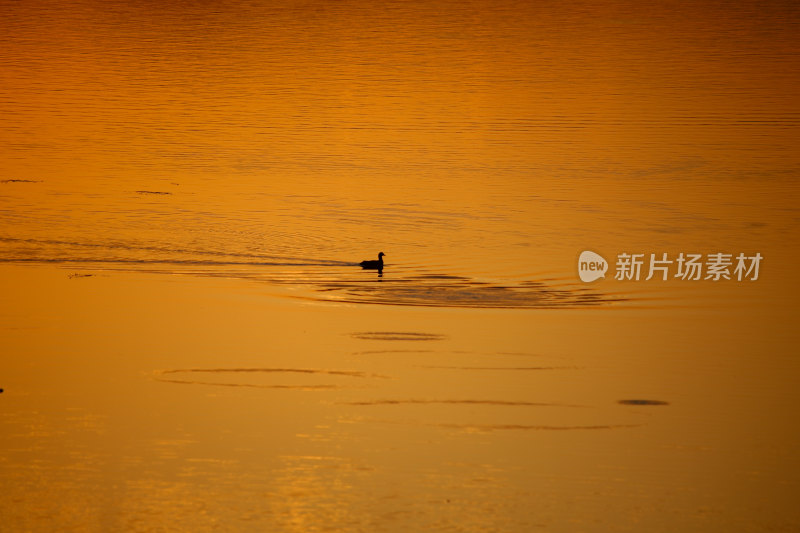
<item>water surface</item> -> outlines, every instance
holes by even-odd
[[[146,530],[401,531],[757,531],[797,529],[800,521],[793,498],[800,482],[793,419],[797,397],[795,266],[798,260],[798,8],[791,2],[465,2],[95,2],[0,2],[0,246],[1,322],[0,515],[15,530]],[[575,261],[584,249],[612,260],[619,253],[762,253],[762,275],[757,282],[614,281],[579,282]],[[361,270],[356,263],[386,252],[384,272]]]

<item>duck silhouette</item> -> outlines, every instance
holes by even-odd
[[[378,260],[368,260],[362,261],[359,265],[364,269],[376,269],[382,271],[384,264],[383,259],[384,253],[380,251],[378,255]]]

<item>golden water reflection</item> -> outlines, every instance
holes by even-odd
[[[26,355],[5,360],[0,469],[7,497],[0,500],[5,520],[36,531],[53,522],[75,529],[211,529],[350,530],[525,529],[532,524],[565,530],[608,529],[633,521],[664,531],[692,527],[721,531],[747,522],[762,526],[793,521],[791,490],[797,466],[793,443],[798,436],[782,412],[797,399],[792,358],[773,357],[767,366],[762,355],[796,335],[781,324],[755,323],[733,313],[716,323],[715,310],[659,311],[668,327],[636,312],[573,312],[555,316],[542,311],[474,310],[457,315],[434,308],[370,308],[299,305],[292,300],[254,295],[249,281],[119,274],[70,279],[63,269],[5,266],[1,278],[10,305],[4,309],[3,338],[10,353]],[[33,286],[61,299],[30,300]]]
[[[517,531],[792,531],[800,529],[797,408],[796,266],[799,260],[797,8],[793,2],[482,1],[296,2],[0,1],[0,389],[0,517],[8,530]],[[765,258],[758,282],[577,280],[575,259],[585,249],[613,259],[618,253],[759,253]],[[380,276],[357,265],[381,250],[388,256]]]

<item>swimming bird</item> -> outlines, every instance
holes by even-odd
[[[378,260],[368,260],[362,261],[359,265],[364,269],[375,269],[382,270],[384,265],[383,259],[384,253],[380,252],[378,255]]]

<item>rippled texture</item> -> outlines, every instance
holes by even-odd
[[[24,8],[8,3],[2,10],[0,111],[3,115],[0,229],[2,260],[89,263],[93,267],[243,276],[302,285],[319,299],[435,306],[550,307],[607,304],[626,299],[609,285],[587,292],[574,292],[574,256],[586,247],[614,255],[622,250],[737,252],[767,247],[770,262],[787,253],[782,243],[796,230],[796,8],[789,3],[717,5],[690,2],[645,9],[633,3],[534,4],[463,2],[261,4],[228,2],[214,8],[204,3],[85,2],[74,4],[43,2]],[[340,266],[373,257],[379,249],[387,251],[386,281],[403,282],[384,290]]]
[[[800,256],[798,7],[795,2],[471,1],[203,2],[0,0],[0,388],[0,515],[9,530],[185,531],[790,531],[798,529],[797,384],[796,269]],[[600,253],[760,253],[764,258],[758,282],[578,281],[575,262],[583,249]],[[382,273],[357,266],[386,252]]]

